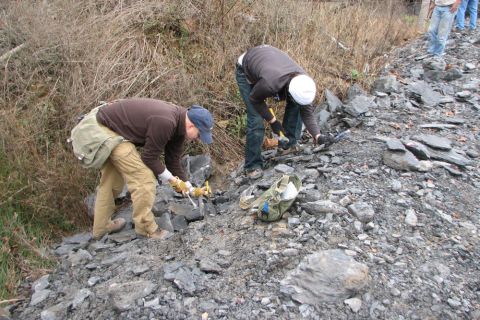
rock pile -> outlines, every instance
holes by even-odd
[[[278,156],[275,151],[263,152],[270,165],[261,180],[251,182],[241,174],[241,167],[230,175],[230,187],[198,202],[196,210],[187,199],[175,198],[170,189],[159,187],[154,211],[162,227],[177,231],[170,239],[158,242],[137,238],[130,225],[123,231],[95,242],[87,232],[66,239],[54,249],[61,262],[57,270],[29,285],[33,296],[9,309],[13,317],[21,319],[296,319],[478,319],[480,315],[480,245],[479,238],[480,216],[479,124],[480,112],[480,34],[458,35],[452,34],[447,55],[440,60],[421,55],[423,42],[419,40],[393,53],[391,60],[369,94],[354,85],[343,102],[329,91],[324,92],[326,99],[318,113],[318,120],[324,130],[336,131],[351,130],[350,137],[326,149],[306,143],[300,153]],[[302,180],[302,189],[295,203],[281,221],[267,224],[253,221],[251,213],[239,209],[238,201],[242,192],[251,187],[257,196],[283,173],[296,173]],[[187,160],[194,181],[201,185],[210,174],[208,157]],[[131,208],[128,203],[117,213],[130,220]]]

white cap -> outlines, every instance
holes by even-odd
[[[302,74],[294,77],[290,82],[288,90],[293,99],[300,105],[308,105],[312,103],[315,97],[316,93],[316,88],[315,83],[311,77]]]

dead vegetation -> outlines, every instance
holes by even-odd
[[[398,1],[351,1],[347,3],[287,0],[192,0],[186,1],[160,0],[84,0],[53,0],[49,1],[10,1],[0,12],[0,55],[4,57],[0,71],[0,157],[2,161],[0,199],[4,231],[0,236],[9,241],[2,241],[2,283],[9,283],[8,290],[2,292],[2,299],[14,295],[19,273],[28,274],[31,268],[15,268],[24,259],[44,259],[34,250],[28,250],[25,242],[36,245],[61,233],[88,224],[82,199],[94,189],[97,173],[83,170],[75,161],[65,142],[76,116],[96,106],[101,101],[138,96],[162,99],[186,106],[197,102],[212,110],[216,120],[215,143],[209,150],[216,162],[223,164],[242,159],[242,143],[245,111],[234,80],[234,60],[248,48],[263,43],[272,44],[286,51],[316,79],[320,102],[322,90],[329,88],[341,96],[353,80],[366,87],[384,62],[383,54],[415,35],[414,24],[405,14]],[[12,236],[11,225],[4,222],[15,214],[19,219],[14,228],[28,231]],[[22,250],[31,252],[26,258]]]

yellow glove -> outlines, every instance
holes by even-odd
[[[183,181],[177,177],[176,177],[172,180],[174,181],[170,181],[170,184],[175,191],[183,194],[186,193],[188,193],[191,187],[191,185],[188,181],[186,182]]]
[[[192,188],[191,192],[190,192],[193,197],[197,197],[197,198],[201,196],[206,195],[208,194],[208,190],[207,192],[206,187],[198,188],[200,187],[194,187],[196,188]]]

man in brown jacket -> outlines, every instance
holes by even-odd
[[[189,193],[197,197],[206,193],[205,188],[193,188],[188,181],[180,162],[184,149],[184,140],[199,140],[208,144],[212,143],[213,119],[209,111],[199,106],[193,106],[188,109],[159,100],[135,98],[115,101],[101,107],[96,116],[98,124],[111,134],[122,136],[125,140],[113,150],[101,170],[101,177],[95,204],[93,234],[94,238],[99,239],[105,234],[121,230],[125,224],[125,220],[121,218],[111,220],[115,208],[114,199],[122,190],[125,182],[132,197],[133,213],[133,219],[136,233],[150,238],[163,239],[169,234],[166,230],[159,231],[151,210],[154,202],[156,190],[156,179],[161,183],[169,183],[178,192]],[[144,147],[141,155],[137,152],[136,146]],[[164,164],[158,157],[164,153]]]
[[[301,139],[302,121],[317,144],[330,143],[331,137],[322,136],[314,115],[315,106],[312,105],[316,92],[316,87],[312,78],[284,52],[274,47],[267,45],[262,45],[250,49],[238,58],[236,72],[236,78],[240,93],[247,108],[247,130],[244,168],[247,176],[253,179],[259,178],[262,174],[263,161],[261,154],[261,148],[264,137],[264,120],[269,123],[273,132],[278,136],[287,138],[289,142],[279,143],[281,148],[285,150],[296,148],[297,140]],[[282,125],[266,104],[265,100],[270,97],[286,101],[286,107]]]

